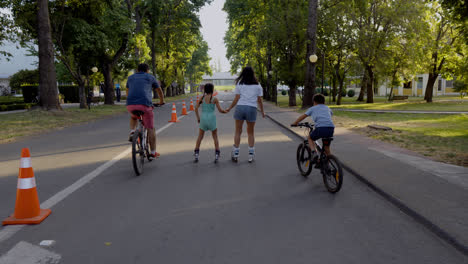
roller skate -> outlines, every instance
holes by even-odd
[[[255,153],[255,148],[253,147],[249,147],[249,151],[248,162],[251,163],[254,161]]]
[[[218,163],[220,155],[220,150],[216,150],[215,153],[215,158],[214,163]]]
[[[197,163],[199,160],[199,150],[194,150],[194,163]]]
[[[234,145],[233,148],[231,155],[231,158],[233,162],[238,162],[239,152],[239,148],[236,148]]]

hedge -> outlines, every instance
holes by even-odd
[[[77,86],[73,86],[67,85],[69,86],[59,86],[59,92],[64,95],[64,102],[67,103],[79,103],[79,87]],[[23,92],[24,102],[27,103],[31,103],[34,97],[35,98],[38,94],[38,86],[36,85],[27,85],[21,87]]]
[[[350,91],[349,89],[347,93],[348,97],[353,97],[355,95],[355,91],[350,89]]]
[[[0,111],[10,111],[17,110],[30,109],[34,104],[26,103],[22,103],[20,104],[16,104],[4,105],[0,105]]]

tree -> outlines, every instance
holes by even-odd
[[[210,58],[208,54],[208,44],[203,40],[201,36],[199,36],[199,41],[198,39],[199,47],[193,52],[192,57],[186,67],[186,73],[188,80],[190,84],[191,92],[195,92],[195,84],[201,82],[203,74],[207,74],[211,75],[212,71],[209,65]]]
[[[34,70],[30,70],[24,69],[17,72],[10,77],[10,85],[11,89],[16,91],[20,91],[21,87],[21,85],[26,83],[31,84],[38,84],[39,82],[39,73],[38,69]]]
[[[363,78],[363,83],[367,92],[367,103],[373,103],[373,96],[377,87],[375,71],[383,52],[395,35],[396,35],[404,28],[412,25],[407,23],[407,17],[416,16],[424,9],[423,0],[408,1],[404,0],[386,1],[388,0],[359,0],[352,3],[350,13],[353,19],[353,25],[355,25],[355,41],[357,49],[357,53],[365,71]],[[361,93],[358,100],[362,99]]]
[[[457,59],[456,49],[461,45],[459,36],[456,25],[450,20],[446,10],[442,9],[440,5],[434,3],[428,11],[430,12],[427,16],[427,21],[429,29],[425,38],[427,41],[425,46],[426,60],[427,62],[425,66],[429,73],[429,77],[427,82],[424,100],[429,103],[432,101],[434,85],[439,75],[440,74],[444,73],[445,68],[444,67],[446,63]]]
[[[2,45],[7,41],[12,40],[14,28],[10,13],[6,12],[0,12],[0,46],[4,46]],[[8,1],[2,0],[0,2],[0,9],[7,8],[9,5]],[[12,56],[10,53],[3,50],[0,50],[0,55],[1,55],[5,56],[8,61],[10,56]]]
[[[307,108],[313,105],[313,96],[315,92],[315,63],[310,62],[309,57],[312,55],[316,54],[316,43],[317,21],[317,16],[318,0],[309,0],[308,13],[307,38],[307,45],[306,64],[305,81],[304,90],[303,103],[302,108]]]
[[[465,82],[456,80],[455,82],[454,80],[454,91],[460,93],[460,97],[462,98],[468,94],[468,86]]]
[[[39,57],[39,78],[40,104],[44,110],[56,110],[61,109],[59,102],[54,61],[54,51],[51,34],[51,29],[50,25],[48,1],[46,0],[38,0],[37,22],[38,28],[37,33],[38,37]]]

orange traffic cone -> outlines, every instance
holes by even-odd
[[[189,111],[195,111],[193,103],[193,99],[191,99]]]
[[[185,101],[183,101],[183,104],[182,111],[181,115],[187,115],[187,111]]]
[[[20,165],[17,188],[17,194],[14,214],[3,221],[2,224],[5,225],[32,224],[40,224],[46,217],[50,215],[51,211],[50,209],[41,209],[40,206],[36,187],[36,183],[33,170],[31,166],[31,160],[30,153],[28,148],[23,148],[21,156]]]
[[[172,123],[179,122],[179,120],[177,118],[176,107],[174,102],[173,104],[171,118],[172,119],[168,121]]]

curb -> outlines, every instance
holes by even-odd
[[[356,178],[378,194],[386,200],[395,206],[403,212],[425,227],[441,239],[452,246],[460,252],[466,256],[468,256],[468,246],[463,244],[454,237],[444,230],[437,225],[432,222],[427,218],[417,212],[406,205],[401,201],[387,192],[382,189],[371,182],[354,170],[349,166],[340,160],[340,162],[346,170]],[[280,122],[271,117],[270,115],[266,114],[266,117],[272,121],[276,124],[285,129],[300,139],[304,141],[304,138],[291,129]]]

